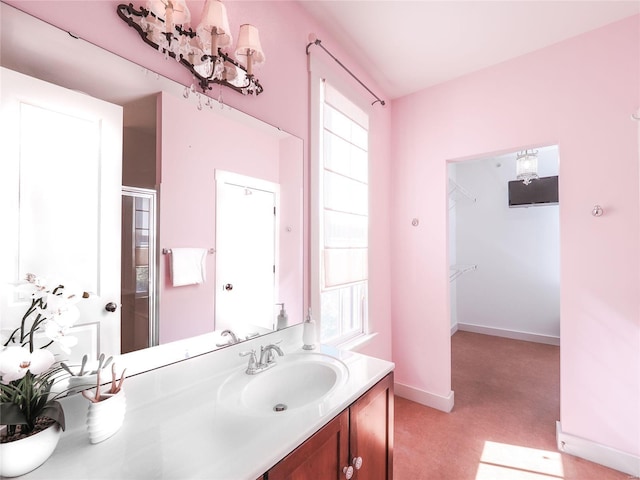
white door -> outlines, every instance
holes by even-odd
[[[231,329],[241,336],[273,329],[276,297],[276,233],[278,185],[258,179],[216,171],[216,265],[215,326],[216,330]]]
[[[73,348],[70,360],[82,357],[85,353],[92,357],[102,352],[108,355],[120,353],[120,211],[122,132],[122,111],[121,107],[3,68],[0,77],[0,205],[0,222],[3,232],[0,236],[0,322],[3,333],[19,320],[27,305],[9,285],[23,279],[29,273],[76,285],[93,295],[79,303],[81,317],[73,332],[83,343]],[[117,306],[115,312],[108,312],[105,307],[110,301]]]

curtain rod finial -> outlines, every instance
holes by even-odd
[[[321,42],[317,37],[315,33],[311,32],[310,34],[309,32],[308,38],[309,42],[306,47],[306,54],[309,55],[309,47],[315,44],[315,45],[319,45],[322,43]]]

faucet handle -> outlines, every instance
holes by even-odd
[[[250,356],[248,364],[247,369],[246,368],[247,373],[255,373],[257,366],[256,351],[255,349],[251,349],[251,350],[238,353],[240,357]]]
[[[251,364],[255,364],[256,362],[256,350],[254,349],[250,349],[252,350],[240,352],[239,355],[240,357],[250,356],[249,363]]]

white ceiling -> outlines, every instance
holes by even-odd
[[[540,0],[465,1],[461,0],[299,0],[304,8],[316,18],[350,56],[359,58],[383,91],[377,94],[397,98],[436,84],[494,65],[616,21],[640,12],[640,1],[601,0],[597,1],[569,0],[552,1]],[[319,36],[327,50],[332,51],[332,44]]]

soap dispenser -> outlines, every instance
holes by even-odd
[[[276,330],[280,330],[287,327],[288,320],[288,316],[285,310],[285,304],[283,303],[279,303],[276,305],[280,305],[281,309],[279,314],[277,318],[277,321]]]
[[[316,348],[316,326],[314,321],[311,315],[311,308],[309,308],[307,316],[303,325],[303,350],[311,350]]]

